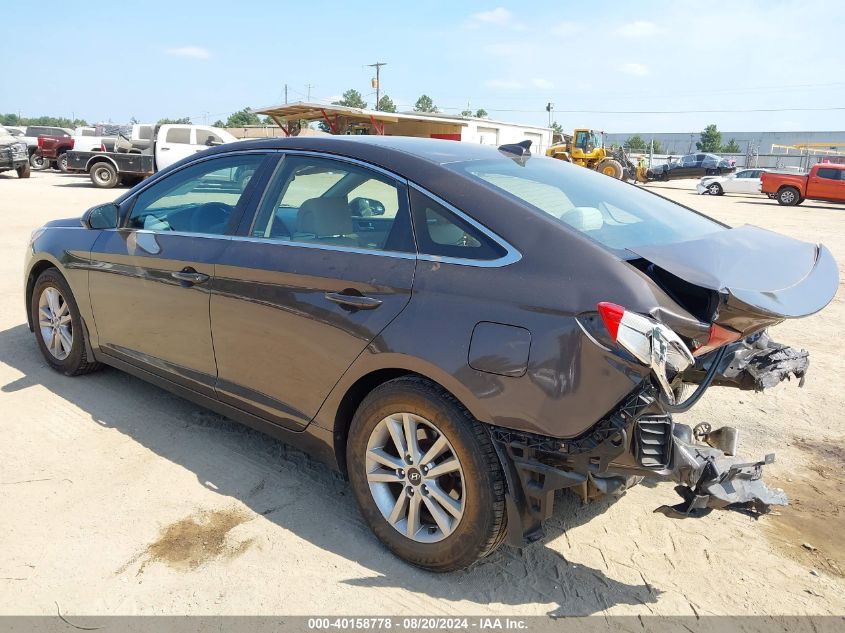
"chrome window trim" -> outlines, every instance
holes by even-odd
[[[485,268],[504,267],[522,260],[522,254],[508,242],[445,200],[413,182],[409,182],[409,186],[443,206],[490,239],[507,252],[501,257],[490,260],[484,260],[431,255],[418,253],[417,257],[419,260],[479,267]]]
[[[418,259],[418,255],[414,253],[405,253],[394,251],[388,251],[380,249],[368,249],[355,247],[314,243],[292,241],[273,238],[269,238],[249,236],[230,236],[232,241],[251,242],[263,244],[288,246],[322,250],[388,257],[403,259]]]

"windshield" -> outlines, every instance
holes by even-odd
[[[450,164],[449,168],[491,186],[507,195],[526,203],[608,248],[619,251],[643,246],[691,240],[723,229],[723,225],[684,207],[599,173],[549,158],[535,157],[527,161],[524,167],[511,160],[472,161]]]

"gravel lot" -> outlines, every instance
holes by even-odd
[[[812,366],[803,390],[793,381],[763,395],[713,388],[682,422],[732,423],[741,430],[741,453],[755,458],[776,450],[778,458],[767,474],[793,497],[793,506],[757,521],[736,513],[715,512],[702,519],[676,521],[651,511],[677,498],[670,484],[638,486],[621,499],[582,506],[572,495],[560,494],[545,540],[522,551],[505,548],[468,571],[445,575],[424,573],[401,563],[380,546],[359,517],[346,482],[303,454],[113,369],[77,379],[57,375],[45,365],[25,324],[22,283],[23,254],[30,230],[51,219],[80,215],[89,206],[115,198],[122,190],[96,190],[85,177],[40,172],[23,181],[11,173],[0,174],[0,217],[6,229],[0,232],[0,489],[0,614],[74,614],[682,614],[845,614],[845,486],[843,369],[845,302],[842,290],[824,313],[774,328],[774,338],[811,351]],[[648,187],[733,225],[751,223],[829,246],[845,267],[845,208],[810,202],[786,209],[761,196],[697,197],[692,180]]]

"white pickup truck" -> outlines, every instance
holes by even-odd
[[[130,138],[122,134],[116,138],[110,151],[68,151],[68,170],[72,172],[88,172],[94,185],[101,188],[111,188],[120,183],[132,184],[193,154],[214,146],[239,140],[224,129],[200,125],[168,124],[156,127],[149,124],[135,124]],[[142,138],[148,131],[143,128],[149,128],[149,138]]]

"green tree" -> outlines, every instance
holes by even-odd
[[[337,105],[356,108],[365,109],[367,108],[367,104],[363,99],[362,95],[356,89],[349,89],[343,93],[341,100],[333,102],[333,105]]]
[[[488,114],[486,110],[482,108],[478,108],[475,113],[475,117],[479,118],[483,118],[488,116]]]
[[[225,127],[233,128],[257,125],[261,125],[262,123],[259,117],[250,108],[246,107],[243,109],[233,113],[228,117]]]
[[[653,153],[656,154],[663,154],[664,152],[659,140],[655,139],[651,139],[651,148],[653,149]]]
[[[377,108],[379,111],[395,113],[397,110],[396,106],[392,100],[388,95],[384,95],[379,99]]]
[[[473,115],[473,111],[469,109],[466,109],[461,111],[461,116],[466,117],[472,117]]]
[[[183,117],[181,118],[172,119],[170,118],[163,118],[158,121],[158,125],[171,124],[179,124],[188,125],[192,124],[190,117]]]
[[[426,112],[433,113],[438,111],[432,99],[428,95],[424,94],[419,97],[414,106],[414,111],[421,112]]]
[[[700,141],[696,143],[696,147],[699,151],[708,152],[719,152],[721,148],[721,132],[719,132],[715,124],[710,124],[700,133]]]
[[[218,120],[214,122],[213,127],[223,128],[227,127],[225,122],[219,119]]]
[[[0,125],[14,125],[19,126],[36,125],[71,128],[88,125],[87,121],[78,118],[72,119],[65,117],[42,116],[36,117],[19,117],[17,114],[11,113],[0,115]]]
[[[549,126],[552,130],[554,134],[562,135],[563,134],[563,130],[562,126],[556,121],[553,121]]]
[[[741,149],[739,145],[735,139],[731,138],[727,145],[723,146],[721,149],[722,152],[729,153],[740,153]]]
[[[641,152],[646,150],[647,145],[645,140],[639,135],[633,135],[627,139],[623,145],[624,148],[631,151]]]

